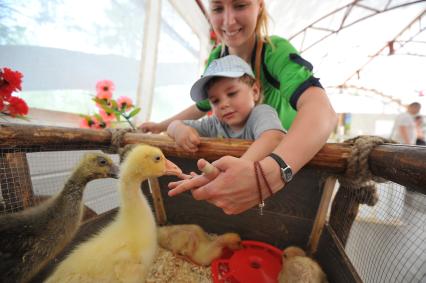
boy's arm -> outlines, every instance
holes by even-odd
[[[285,136],[285,133],[279,130],[267,130],[260,135],[250,146],[247,150],[241,157],[241,158],[253,161],[257,161],[261,160],[270,154],[277,146]]]

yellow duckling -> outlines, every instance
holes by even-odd
[[[192,224],[187,224],[185,225],[175,225],[160,227],[158,229],[158,237],[159,245],[165,249],[169,250],[174,253],[181,256],[194,263],[203,266],[209,266],[213,260],[218,258],[221,256],[223,248],[227,247],[232,250],[241,249],[241,239],[239,235],[235,233],[228,233],[218,236],[217,238],[211,239],[200,226]]]
[[[17,213],[7,214],[0,217],[0,278],[10,282],[27,282],[37,273],[72,240],[79,226],[83,212],[83,205],[82,201],[83,193],[87,183],[92,180],[102,178],[118,178],[118,168],[107,155],[99,153],[86,153],[69,178],[60,192],[39,205]]]
[[[124,282],[128,283],[135,282],[144,282],[157,249],[157,227],[149,204],[141,192],[141,183],[149,177],[157,177],[165,174],[172,175],[178,175],[182,174],[181,170],[171,162],[166,159],[160,149],[145,145],[138,145],[131,150],[120,167],[119,190],[121,197],[121,207],[116,219],[98,234],[78,247],[61,263],[53,274],[46,282]]]
[[[279,283],[324,283],[328,282],[325,274],[322,270],[318,263],[306,256],[306,253],[301,249],[297,247],[291,247],[285,248],[283,256],[283,267],[278,277]]]

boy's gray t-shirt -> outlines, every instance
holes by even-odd
[[[199,120],[184,120],[183,123],[196,129],[200,136],[205,137],[213,137],[232,138],[254,140],[258,138],[261,134],[267,130],[279,130],[285,132],[279,119],[276,110],[270,106],[265,104],[261,104],[254,107],[251,112],[244,128],[237,132],[235,132],[227,125],[219,121],[216,116],[212,116]]]

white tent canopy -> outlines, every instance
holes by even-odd
[[[400,0],[312,0],[296,1],[266,0],[267,8],[271,18],[270,33],[289,39],[308,61],[313,62],[315,75],[320,78],[338,112],[395,112],[400,109],[400,105],[419,100],[426,107],[426,85],[425,75],[426,57],[426,1]],[[357,99],[362,103],[344,103],[345,99],[335,97],[339,95],[351,99],[347,96],[362,96],[371,97],[384,106],[375,110],[365,107],[365,99]],[[208,1],[204,0],[204,5],[208,6]],[[394,50],[390,53],[390,46]]]
[[[209,50],[209,24],[197,4],[201,2],[206,10],[209,0],[124,0],[119,2],[111,0],[56,0],[44,5],[42,0],[0,1],[0,67],[8,67],[24,72],[23,91],[19,94],[29,103],[30,107],[82,114],[97,110],[90,100],[97,80],[110,79],[116,83],[116,96],[128,95],[144,109],[139,116],[139,121],[151,120],[160,121],[192,104],[188,94],[192,83],[199,77]],[[315,75],[320,78],[337,112],[394,114],[402,110],[401,105],[417,100],[423,104],[422,114],[426,114],[426,83],[423,69],[426,64],[425,12],[426,0],[307,0],[299,1],[265,0],[271,19],[270,33],[288,38],[307,60],[313,63]]]
[[[426,22],[426,1],[393,1],[385,0],[363,1],[347,1],[342,0],[322,1],[309,0],[301,1],[277,1],[271,0],[267,5],[274,23],[271,28],[274,33],[290,39],[295,46],[302,51],[304,56],[314,64],[314,70],[332,98],[336,95],[366,95],[379,97],[383,104],[408,103],[416,100],[422,102],[425,106],[426,78],[424,69],[426,65]],[[333,103],[339,112],[361,112],[366,109],[364,103],[346,105],[341,103]],[[393,42],[394,53],[390,56],[389,42]],[[342,89],[336,88],[343,85],[351,87]],[[322,20],[312,25],[316,21],[322,18]],[[377,112],[383,111],[381,107]]]

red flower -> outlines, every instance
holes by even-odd
[[[115,120],[116,117],[115,116],[113,113],[109,113],[107,112],[103,109],[99,109],[99,115],[102,117],[103,121],[108,122]]]
[[[25,101],[19,97],[11,96],[8,101],[9,103],[8,111],[10,115],[10,116],[14,117],[18,115],[27,115],[29,110],[29,109]]]
[[[124,96],[123,96],[119,98],[118,97],[117,102],[119,110],[127,110],[133,107],[133,103],[131,98]]]
[[[80,128],[85,128],[100,129],[105,128],[110,126],[110,122],[106,122],[102,120],[102,118],[99,119],[98,117],[94,116],[85,116],[80,122]]]
[[[83,118],[80,122],[80,128],[90,128],[90,123],[92,122],[91,119],[85,118]]]
[[[6,100],[11,96],[12,92],[16,91],[21,90],[21,86],[23,74],[18,71],[14,71],[8,68],[3,68],[3,71],[0,70],[0,97],[2,97],[6,99]]]
[[[112,97],[112,92],[106,91],[102,91],[104,92],[98,92],[96,96],[97,97],[101,99],[104,99],[107,103]]]
[[[0,111],[2,111],[4,107],[4,103],[2,97],[0,97]]]
[[[115,86],[113,82],[109,80],[103,80],[98,82],[97,82],[96,86],[97,96],[98,98],[105,99],[111,99],[112,95],[112,93],[115,89]]]
[[[102,118],[102,117],[93,116],[94,124],[90,126],[92,127],[90,128],[101,129],[105,128],[110,127],[111,124],[110,121],[104,121]]]

